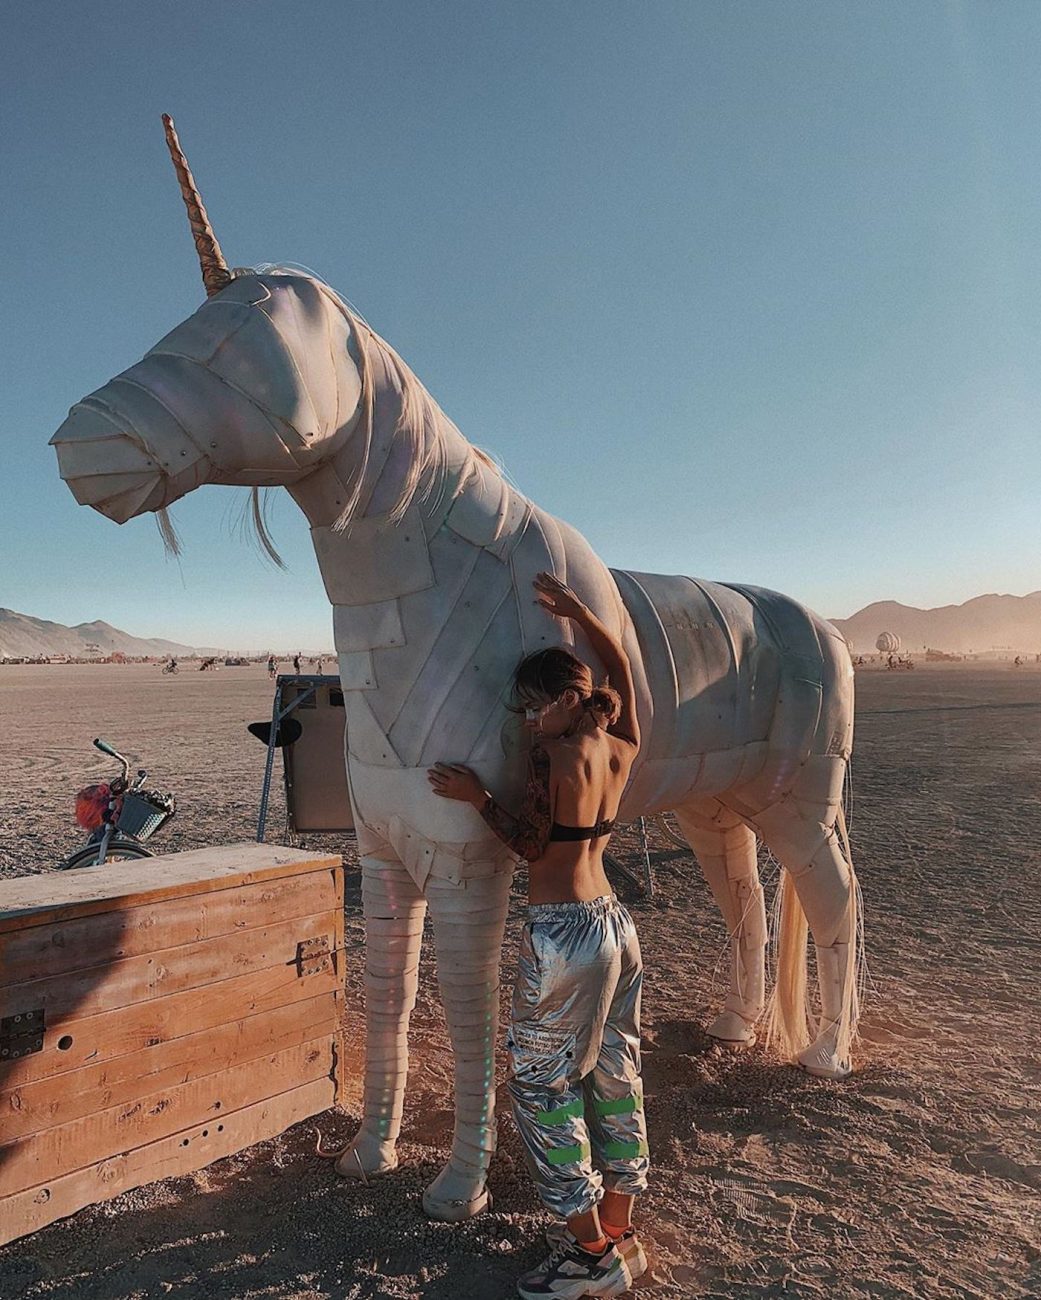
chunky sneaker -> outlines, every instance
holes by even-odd
[[[518,1294],[526,1300],[544,1300],[548,1297],[576,1300],[582,1297],[616,1296],[629,1290],[632,1279],[628,1266],[618,1249],[612,1243],[599,1255],[586,1251],[566,1228],[561,1238],[554,1246],[548,1258],[537,1268],[523,1275],[517,1285]]]
[[[607,1238],[614,1244],[626,1263],[633,1281],[646,1273],[649,1266],[644,1248],[634,1229],[631,1225],[618,1239]],[[546,1231],[547,1244],[553,1249],[569,1235],[566,1223],[553,1223]]]

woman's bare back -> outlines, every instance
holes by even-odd
[[[549,758],[549,804],[552,822],[566,827],[591,827],[615,817],[637,750],[635,745],[594,725],[571,736],[542,741],[540,747]],[[529,862],[529,902],[534,903],[586,901],[612,892],[603,867],[603,853],[608,841],[607,834],[593,839],[571,840],[550,840],[538,860]]]

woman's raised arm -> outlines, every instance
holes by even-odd
[[[603,664],[608,676],[608,684],[618,693],[621,703],[619,718],[607,728],[608,732],[639,747],[640,735],[635,703],[635,691],[629,659],[620,641],[579,598],[573,591],[553,575],[542,571],[535,579],[533,584],[538,595],[537,603],[560,619],[568,619],[581,627],[595,653]]]

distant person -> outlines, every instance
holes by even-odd
[[[300,656],[299,652],[293,657],[293,663],[294,673],[298,676],[301,672],[301,665]]]
[[[1021,656],[1017,655],[1014,659],[1013,666],[1018,668],[1018,667],[1022,666],[1023,661]]]
[[[316,660],[316,668],[317,674],[321,675],[323,672],[323,660],[320,655]],[[1041,659],[1041,656],[1038,657]]]
[[[267,663],[267,670],[270,679],[274,680],[277,673],[277,663],[275,658],[273,655],[269,655]]]

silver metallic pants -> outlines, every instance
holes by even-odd
[[[531,905],[521,939],[509,1037],[511,1075],[507,1084],[515,1119],[539,1196],[546,1208],[564,1219],[586,1212],[601,1200],[605,1189],[633,1195],[646,1189],[649,1164],[640,1075],[640,1015],[643,964],[633,920],[613,895],[590,901]]]

